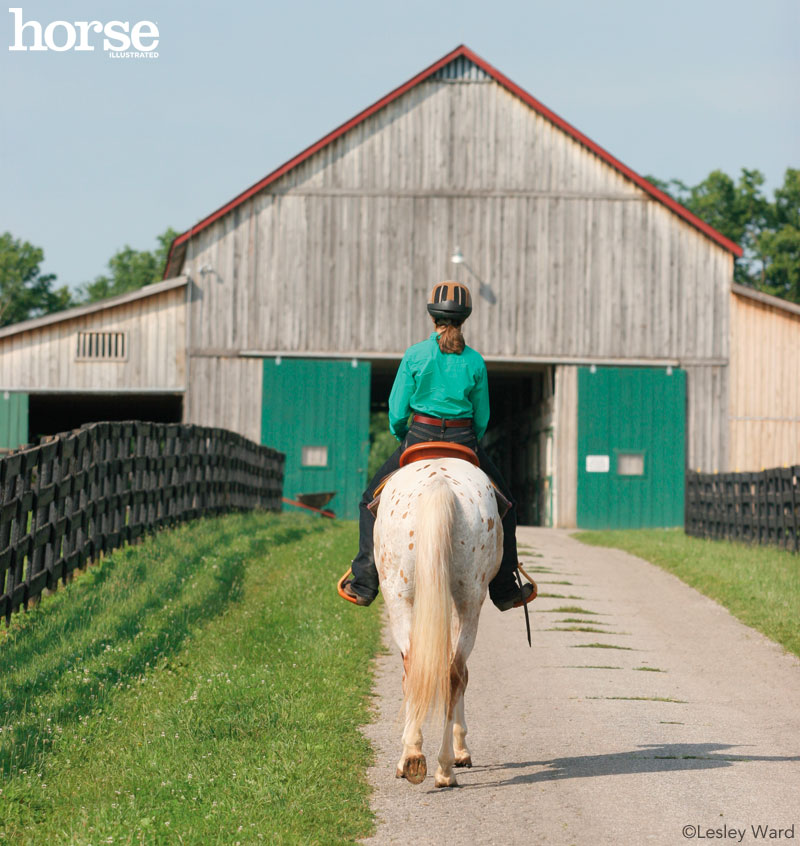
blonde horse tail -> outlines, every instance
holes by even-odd
[[[452,558],[452,533],[455,511],[455,497],[446,481],[440,477],[435,477],[431,486],[419,500],[416,545],[415,590],[405,690],[406,717],[420,726],[431,709],[437,715],[447,713],[450,695],[451,627],[450,563]]]

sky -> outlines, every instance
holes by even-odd
[[[800,2],[794,0],[509,0],[438,2],[240,0],[229,4],[204,0],[113,0],[13,0],[0,14],[0,230],[44,248],[43,270],[73,288],[105,272],[108,259],[120,248],[153,249],[165,228],[186,229],[342,123],[462,43],[632,169],[642,174],[696,184],[717,167],[736,177],[745,166],[765,173],[769,197],[788,167],[800,168]],[[54,21],[153,22],[158,30],[157,58],[121,58],[103,49],[103,34],[89,33],[95,51],[13,51],[16,15],[8,9],[20,7],[22,22],[38,22],[43,30]],[[55,46],[65,45],[66,27],[52,29]],[[32,28],[27,29],[24,44],[32,44]]]

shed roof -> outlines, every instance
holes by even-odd
[[[462,57],[473,63],[491,78],[561,129],[705,235],[736,256],[742,256],[742,248],[727,238],[594,142],[464,45],[460,45],[452,51],[356,115],[279,167],[175,238],[171,246],[165,269],[165,278],[182,268],[187,243],[190,238],[262,190],[329,144],[420,83],[432,77],[452,62]]]
[[[733,294],[753,300],[767,306],[772,307],[796,316],[800,317],[800,305],[792,302],[754,289],[737,283],[732,283],[732,292]]]
[[[36,318],[9,325],[0,329],[0,338],[6,337],[77,318],[142,299],[148,298],[186,285],[189,277],[179,276],[147,285],[140,289],[84,305],[75,307]]]

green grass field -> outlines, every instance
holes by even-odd
[[[668,530],[593,531],[576,533],[575,537],[587,544],[619,548],[651,562],[674,574],[691,586],[725,606],[740,620],[776,641],[800,657],[800,556],[774,547],[746,545],[724,541],[704,540],[688,536],[680,529]]]
[[[357,526],[297,515],[253,513],[198,521],[151,537],[139,546],[117,551],[28,614],[16,616],[8,633],[0,638],[0,841],[18,844],[181,843],[185,844],[344,843],[372,831],[365,771],[373,753],[357,727],[368,722],[373,657],[380,648],[380,615],[375,607],[359,610],[338,598],[334,584],[357,548]]]

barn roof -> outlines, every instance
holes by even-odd
[[[142,299],[149,298],[186,285],[189,278],[183,275],[160,282],[149,284],[140,289],[101,300],[6,326],[0,329],[0,338],[6,337],[77,318]]]
[[[310,146],[175,238],[171,246],[165,270],[165,278],[181,270],[187,242],[195,235],[238,206],[243,203],[332,142],[420,83],[438,74],[444,78],[448,77],[448,66],[462,58],[473,64],[472,72],[479,78],[484,74],[518,97],[535,111],[550,121],[705,235],[736,256],[742,256],[742,248],[727,238],[594,142],[464,45],[458,47],[403,84],[356,115]]]

